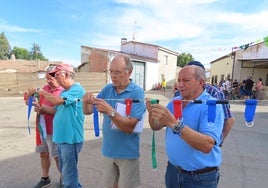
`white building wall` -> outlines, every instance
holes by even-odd
[[[235,64],[235,71],[237,68],[237,72],[241,72],[240,75],[240,81],[241,81],[248,78],[250,74],[251,76],[252,74],[254,82],[257,82],[259,77],[263,78],[263,81],[265,81],[266,76],[268,72],[268,69],[266,68],[262,68],[254,67],[254,62],[252,62],[255,60],[267,60],[268,56],[267,57],[268,51],[268,45],[267,47],[264,43],[260,43],[253,46],[252,46],[245,50],[239,50],[235,52],[235,59],[236,57]],[[252,61],[242,62],[243,60],[254,60]]]
[[[164,77],[167,83],[167,87],[168,86],[174,87],[172,86],[175,84],[177,63],[177,56],[174,55],[161,50],[159,50],[158,53],[158,59],[159,63],[158,64],[159,68],[158,77],[158,81],[161,82],[162,80],[161,74],[162,75],[164,75]]]
[[[236,54],[236,59],[267,59],[268,46],[264,45],[264,43],[259,43],[261,44],[257,44],[253,46],[252,46],[245,50],[239,50],[235,52]]]
[[[227,78],[229,74],[231,79],[233,79],[232,78],[233,60],[231,56],[227,56],[217,61],[212,63],[211,65],[210,78],[210,84],[212,81],[212,75],[215,79],[215,76],[217,76],[217,83],[218,85],[221,80],[221,76],[223,75],[225,81]],[[213,82],[212,84],[214,84]]]
[[[89,61],[89,57],[91,53],[91,49],[88,47],[81,46],[81,64]]]
[[[157,56],[158,46],[150,45],[142,43],[130,42],[132,41],[125,43],[121,45],[121,50],[122,52],[136,55],[144,57],[153,59],[157,59]]]

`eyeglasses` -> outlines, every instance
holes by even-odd
[[[113,71],[114,70],[110,70],[107,72],[111,75],[120,75],[124,73],[124,72],[127,73],[128,73],[128,70],[122,71],[117,71],[119,70]]]

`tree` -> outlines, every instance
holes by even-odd
[[[49,60],[45,57],[43,55],[41,51],[41,48],[38,44],[34,43],[30,52],[30,59],[35,60],[47,61]]]
[[[30,60],[30,54],[28,50],[24,48],[16,47],[16,46],[11,50],[10,54],[14,54],[16,59],[21,59]]]
[[[177,61],[177,66],[183,67],[188,63],[194,60],[193,56],[190,54],[188,53],[187,55],[185,52],[183,53],[182,54],[178,56]]]
[[[1,60],[5,60],[9,58],[10,45],[9,42],[6,37],[3,31],[0,35],[0,58]]]

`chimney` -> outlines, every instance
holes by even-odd
[[[11,54],[11,60],[15,60],[16,58],[14,54]]]
[[[127,38],[121,38],[121,44],[125,43],[126,41],[127,43]]]

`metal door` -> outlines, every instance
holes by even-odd
[[[133,61],[133,71],[131,77],[132,81],[138,85],[139,85],[143,90],[145,86],[144,82],[146,81],[144,81],[145,75],[144,75],[145,73],[144,62],[141,62]]]

